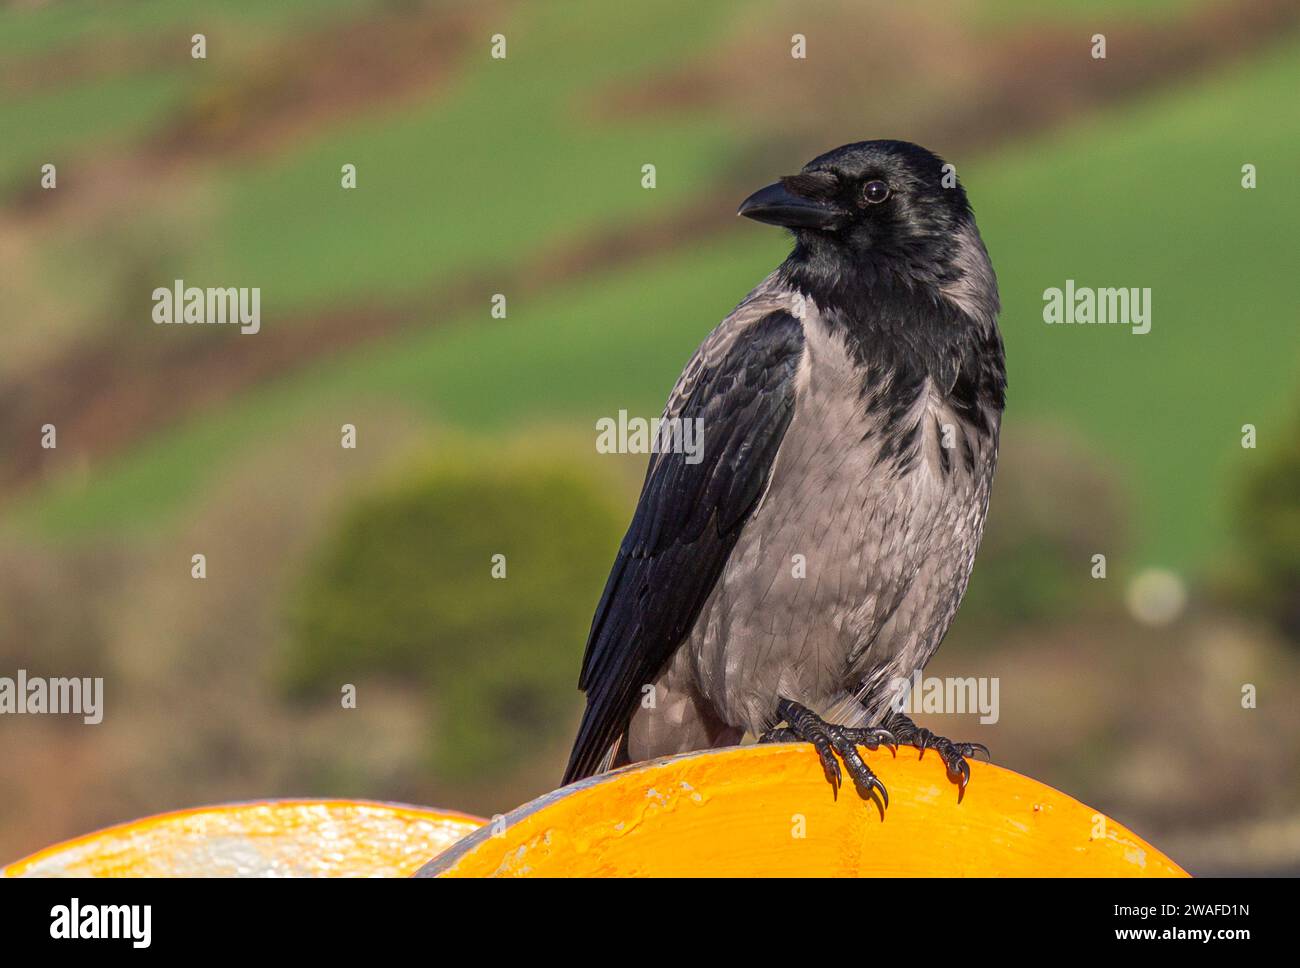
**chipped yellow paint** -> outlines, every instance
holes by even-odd
[[[408,876],[452,844],[484,825],[483,819],[450,811],[365,801],[329,800],[273,800],[195,808],[162,814],[115,826],[46,848],[1,870],[6,877],[44,877],[216,876],[229,877],[328,876]]]
[[[933,752],[920,761],[913,747],[901,747],[896,758],[884,750],[866,755],[890,791],[891,805],[885,815],[847,788],[835,800],[810,747],[800,744],[749,747],[691,754],[634,766],[551,793],[510,813],[503,837],[484,829],[455,845],[420,872],[425,876],[1083,876],[1186,877],[1178,865],[1115,821],[1105,820],[1105,836],[1094,839],[1096,812],[1061,792],[994,764],[972,763],[972,777],[962,803]]]

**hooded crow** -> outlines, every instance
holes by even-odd
[[[636,760],[739,743],[743,737],[812,743],[836,793],[843,761],[863,798],[889,795],[857,750],[901,743],[936,749],[962,792],[970,775],[965,757],[985,748],[935,736],[899,712],[897,685],[925,666],[954,620],[981,539],[996,459],[1006,380],[996,279],[964,190],[943,160],[916,144],[882,139],[841,146],[745,199],[738,214],[793,231],[794,251],[702,342],[673,389],[663,417],[702,421],[704,457],[653,453],[637,507],[595,612],[579,681],[588,701],[563,782],[567,783]]]

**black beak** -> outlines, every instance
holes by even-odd
[[[837,228],[847,213],[830,201],[805,197],[793,193],[780,181],[757,191],[746,199],[738,209],[738,214],[761,222],[792,228],[807,228],[829,230]]]

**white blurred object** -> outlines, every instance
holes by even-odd
[[[1187,603],[1186,587],[1180,576],[1168,570],[1153,568],[1142,571],[1132,580],[1127,589],[1126,602],[1132,616],[1141,623],[1154,626],[1167,625],[1181,615]]]

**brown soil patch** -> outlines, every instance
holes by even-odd
[[[62,48],[33,57],[13,59],[0,63],[0,96],[17,97],[38,92],[48,93],[70,86],[143,72],[175,68],[191,61],[189,41],[182,31],[177,30],[174,37],[109,37],[78,45],[70,49]]]

